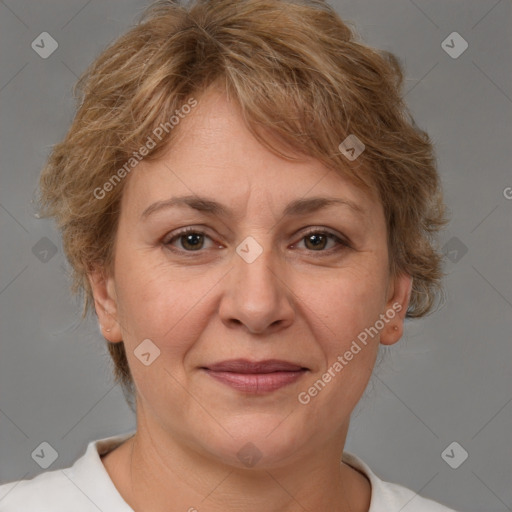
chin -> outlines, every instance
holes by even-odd
[[[219,461],[219,459],[231,466],[256,470],[276,468],[297,456],[301,445],[303,446],[306,441],[305,433],[295,423],[283,421],[283,415],[263,414],[252,414],[247,416],[239,415],[231,421],[224,420],[220,422],[232,436],[230,436],[223,430],[221,434],[217,428],[217,438],[210,438],[210,443],[204,448]]]

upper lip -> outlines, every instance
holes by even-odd
[[[249,374],[268,373],[284,371],[292,372],[295,371],[305,370],[308,369],[300,365],[281,360],[274,359],[258,361],[252,361],[245,359],[235,359],[224,361],[210,365],[204,368],[212,371],[221,372],[229,372],[245,374]]]

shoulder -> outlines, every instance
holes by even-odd
[[[129,433],[89,442],[85,452],[72,466],[67,468],[44,472],[29,480],[20,480],[0,485],[0,512],[19,512],[23,511],[38,512],[89,512],[101,510],[110,510],[118,512],[130,512],[131,508],[126,504],[117,491],[102,463],[100,456],[112,450],[134,433]]]
[[[383,481],[360,459],[351,453],[343,452],[343,462],[353,467],[365,475],[370,482],[372,488],[371,497],[371,502],[369,512],[457,512],[435,501],[421,497],[420,495],[407,488],[397,484]]]
[[[91,503],[86,503],[86,498],[66,475],[70,468],[43,473],[29,480],[21,480],[5,484],[0,486],[0,512],[18,512],[22,510],[42,512],[62,512],[69,511],[70,505],[73,504],[73,510],[79,512],[92,510]]]

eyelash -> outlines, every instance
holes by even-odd
[[[340,250],[346,249],[351,247],[348,242],[327,230],[316,228],[312,228],[303,234],[300,239],[301,243],[305,238],[314,234],[326,236],[337,243],[337,247],[333,247],[329,249],[315,251],[313,250],[306,250],[311,253],[323,253],[329,255]],[[164,240],[163,243],[170,251],[188,256],[192,256],[197,253],[203,253],[204,249],[193,250],[177,249],[171,244],[182,236],[191,233],[205,236],[211,239],[205,232],[193,227],[187,227],[175,233],[171,238]]]

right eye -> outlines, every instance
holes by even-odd
[[[196,228],[191,227],[187,227],[173,234],[172,238],[168,238],[163,242],[165,246],[174,246],[175,242],[180,243],[181,247],[177,249],[178,251],[193,252],[197,252],[204,248],[205,238],[212,239],[207,235]]]

